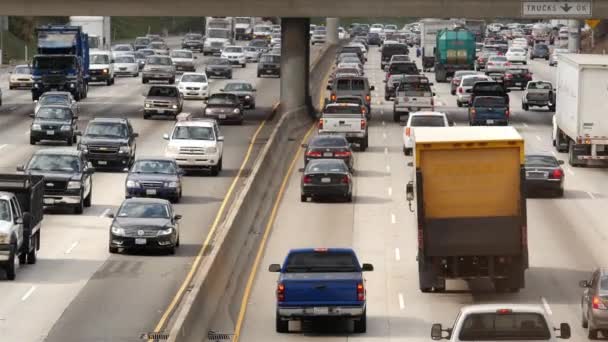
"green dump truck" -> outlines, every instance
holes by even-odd
[[[455,71],[460,70],[474,70],[474,63],[476,59],[476,39],[474,33],[462,28],[446,29],[439,31],[436,38],[435,61],[435,77],[437,82],[446,82],[448,77],[453,76]]]

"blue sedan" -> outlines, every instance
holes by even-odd
[[[182,176],[184,172],[179,167],[173,159],[165,158],[148,158],[144,159],[137,159],[129,171],[127,176],[125,185],[126,189],[126,198],[139,197],[150,197],[167,199],[174,203],[178,203],[182,196]]]

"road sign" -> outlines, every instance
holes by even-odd
[[[591,29],[595,29],[597,26],[601,21],[600,19],[587,19],[589,20],[585,20],[585,22]]]
[[[592,14],[592,0],[567,0],[562,1],[522,1],[522,17],[547,18],[590,18]]]

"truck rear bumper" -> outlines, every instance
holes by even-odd
[[[45,206],[62,205],[75,205],[80,203],[81,199],[81,197],[76,195],[72,196],[67,195],[61,196],[63,195],[45,195],[44,198],[44,202],[43,202]]]
[[[362,316],[365,310],[365,306],[350,307],[346,306],[323,306],[319,307],[279,307],[277,310],[280,317],[296,318],[337,317],[355,317]]]
[[[0,244],[0,262],[8,261],[10,258],[11,250],[11,246],[8,244]]]

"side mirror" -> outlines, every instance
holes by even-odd
[[[257,89],[252,89],[252,92],[257,92]]]
[[[220,92],[224,92],[226,90],[224,89],[220,89]]]
[[[224,141],[224,136],[218,136],[217,141],[222,142]]]
[[[304,143],[304,144],[301,145],[302,148],[308,148],[309,145]]]
[[[178,221],[178,220],[182,219],[182,215],[178,214],[176,215],[174,215],[174,220]]]
[[[561,323],[559,328],[560,334],[558,337],[562,339],[569,339],[571,336],[571,329],[568,323]]]
[[[138,133],[134,133],[133,132],[132,137],[135,137],[133,138],[139,137],[139,134]]]
[[[113,218],[115,217],[114,213],[110,212],[107,214],[106,213],[106,217],[109,218]]]
[[[169,140],[169,134],[165,134],[167,133],[163,134],[163,139],[165,140]]]
[[[558,164],[560,165],[564,165],[564,161],[562,160],[558,160]]]
[[[273,264],[269,265],[269,269],[268,267],[269,272],[280,272],[281,270],[281,266],[278,264]]]
[[[374,91],[375,90],[375,86],[371,85],[373,86],[370,86],[370,91]]]
[[[15,220],[16,225],[17,224],[23,224],[23,218],[21,217],[17,218]]]
[[[443,339],[443,332],[442,325],[440,324],[433,324],[431,330],[431,336],[432,340],[439,340]]]
[[[23,172],[25,171],[25,169],[24,165],[20,165],[16,167],[16,171]]]
[[[579,282],[579,287],[584,288],[588,288],[590,287],[590,283],[586,280],[584,280]]]
[[[328,85],[326,89],[331,91],[332,90],[332,86],[330,85]]]
[[[362,271],[364,272],[373,271],[374,269],[373,265],[368,263],[364,263],[362,266]]]
[[[407,183],[406,188],[406,198],[408,202],[410,202],[414,200],[414,185],[412,181],[411,181]]]
[[[94,172],[96,171],[95,168],[93,166],[89,166],[86,168],[86,172],[90,174],[96,173]]]

